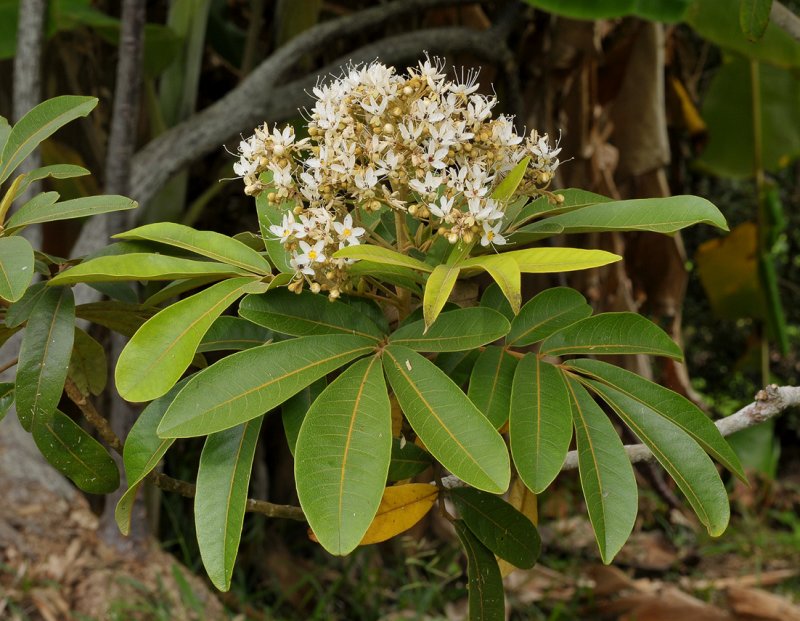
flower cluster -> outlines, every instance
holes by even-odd
[[[260,127],[239,145],[240,160],[233,166],[237,175],[243,178],[247,195],[266,193],[268,200],[284,209],[283,222],[269,229],[285,246],[297,271],[296,291],[307,281],[313,290],[326,290],[333,298],[350,285],[346,261],[332,256],[339,248],[372,240],[378,220],[377,213],[389,209],[419,221],[424,234],[415,236],[418,244],[442,235],[449,241],[500,245],[506,243],[503,233],[506,202],[493,199],[494,189],[525,156],[531,159],[517,193],[532,195],[546,188],[555,174],[560,148],[550,146],[547,136],[533,132],[527,137],[516,133],[510,116],[491,116],[497,99],[478,93],[477,73],[471,72],[452,82],[445,77],[442,61],[427,59],[403,76],[379,62],[350,67],[339,77],[312,89],[316,102],[308,114],[308,137],[298,140],[291,125],[282,130]]]

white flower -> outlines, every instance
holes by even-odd
[[[244,156],[242,156],[239,161],[234,163],[233,166],[234,173],[239,177],[243,178],[254,174],[257,170],[257,161],[250,161]]]
[[[280,238],[281,243],[285,243],[295,232],[295,221],[291,212],[283,215],[282,225],[273,225],[268,228],[276,237]]]
[[[490,244],[499,245],[503,245],[507,243],[505,237],[500,234],[500,229],[502,225],[502,222],[498,222],[495,226],[491,226],[484,221],[483,226],[484,233],[481,238],[481,245],[485,247]]]
[[[354,182],[357,187],[362,190],[369,190],[376,186],[379,180],[377,173],[372,167],[367,167],[362,174],[362,172],[357,172],[354,176]]]
[[[306,242],[301,240],[299,244],[302,254],[297,255],[296,260],[297,265],[302,266],[309,266],[314,263],[323,263],[326,259],[324,253],[325,241],[321,240],[317,242],[312,246]]]
[[[291,173],[291,166],[288,162],[285,166],[281,167],[271,163],[268,167],[273,174],[272,183],[278,188],[289,188],[293,185],[293,181]]]
[[[298,256],[295,252],[294,255],[290,259],[290,266],[298,272],[311,276],[313,276],[315,273],[313,269],[310,265],[306,264],[302,264],[298,262]]]
[[[430,141],[427,146],[424,156],[424,160],[429,166],[440,170],[446,168],[447,165],[444,160],[448,153],[448,148],[437,145],[434,141]]]
[[[352,216],[351,214],[347,214],[342,223],[333,221],[333,227],[340,239],[340,247],[343,247],[346,243],[350,245],[358,245],[360,242],[358,238],[364,235],[365,229],[361,227],[354,227]]]
[[[317,228],[317,222],[313,217],[309,217],[305,215],[300,215],[300,223],[294,223],[294,234],[296,238],[303,239],[312,235]]]
[[[409,185],[413,190],[422,195],[430,194],[436,191],[442,183],[442,179],[434,174],[430,171],[428,171],[423,181],[416,179],[409,181]]]
[[[436,203],[429,203],[428,206],[429,211],[440,219],[445,219],[450,213],[452,209],[454,200],[454,197],[449,198],[446,196],[441,196],[438,206]]]

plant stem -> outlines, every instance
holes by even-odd
[[[18,358],[14,358],[14,359],[2,365],[0,365],[0,373],[2,373],[16,365],[18,362]]]
[[[765,190],[765,180],[763,166],[763,147],[762,108],[760,84],[760,68],[758,60],[752,59],[750,65],[751,98],[753,123],[753,168],[756,190],[757,212],[757,247],[756,254],[759,261],[770,250],[766,247],[765,240],[769,224],[766,217],[764,200]],[[761,374],[761,384],[768,385],[770,377],[769,348],[766,320],[761,321],[761,346],[760,350]],[[764,283],[759,271],[759,279],[763,288],[765,289]]]

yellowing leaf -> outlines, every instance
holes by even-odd
[[[432,507],[438,496],[438,489],[435,485],[415,483],[394,486],[386,488],[377,513],[372,523],[361,541],[361,546],[385,541],[409,529],[419,522]]]

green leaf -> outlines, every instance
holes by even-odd
[[[695,163],[704,170],[721,176],[743,179],[751,178],[755,169],[751,72],[749,60],[731,56],[714,74],[703,100],[702,115],[708,126],[709,143]],[[762,157],[760,164],[767,171],[778,172],[800,156],[800,84],[795,71],[762,63],[759,67],[759,81],[761,105]],[[760,47],[746,41],[745,46]]]
[[[17,194],[22,195],[31,183],[42,180],[46,178],[65,179],[85,176],[91,174],[89,170],[81,166],[70,164],[56,164],[38,168],[26,174],[24,181],[17,189]]]
[[[313,382],[356,358],[372,351],[375,344],[373,340],[351,335],[324,335],[287,340],[235,353],[213,364],[196,375],[179,394],[165,415],[158,430],[160,437],[191,437],[205,435],[229,428],[268,412]]]
[[[0,116],[0,151],[1,153],[7,141],[9,135],[11,131],[11,127],[8,121],[4,116]],[[16,21],[14,21],[13,26],[15,29],[16,25]],[[4,39],[4,37],[0,36],[0,39]],[[13,57],[13,51],[11,55]],[[4,57],[0,55],[0,58]]]
[[[130,531],[132,511],[137,493],[145,479],[156,467],[173,443],[175,439],[163,439],[157,436],[157,428],[165,412],[176,396],[190,379],[186,378],[177,384],[165,395],[153,401],[144,408],[128,434],[124,443],[123,458],[128,488],[117,504],[115,511],[115,520],[122,534],[127,536]]]
[[[431,272],[433,267],[419,260],[390,249],[377,246],[367,245],[357,245],[340,249],[332,256],[335,258],[347,258],[359,260],[367,260],[378,264],[400,266],[424,272]]]
[[[6,327],[13,328],[20,326],[26,322],[37,302],[44,293],[46,289],[46,282],[38,282],[30,285],[21,298],[9,306],[6,312],[5,321]]]
[[[82,491],[94,494],[108,494],[119,488],[119,473],[113,460],[106,450],[84,430],[68,417],[56,409],[49,411],[39,411],[33,419],[31,429],[34,441],[42,454],[51,465],[74,482]]]
[[[411,442],[403,442],[397,439],[393,439],[392,443],[391,460],[387,477],[387,480],[391,482],[399,481],[411,478],[422,472],[433,464],[433,460],[431,455],[415,444]]]
[[[571,403],[562,374],[554,367],[533,354],[528,354],[518,363],[514,377],[510,405],[509,432],[510,446],[514,462],[521,479],[530,490],[538,494],[543,492],[552,482],[560,471],[566,457],[572,437]]]
[[[770,14],[772,6],[772,0],[740,0],[740,6],[739,17],[741,29],[750,41],[756,42],[762,38],[770,21]]]
[[[384,368],[398,401],[410,424],[432,455],[446,468],[460,479],[476,488],[495,493],[503,493],[508,486],[510,478],[510,466],[508,453],[504,441],[491,424],[452,380],[430,361],[410,349],[397,345],[389,345],[384,350]]]
[[[552,234],[546,227],[555,224],[563,228],[563,234],[610,231],[646,231],[670,234],[692,225],[702,223],[708,224],[724,230],[729,230],[725,218],[713,204],[704,198],[686,195],[663,198],[638,199],[600,203],[563,213],[520,228],[514,236],[514,241],[525,243],[548,237]]]
[[[502,338],[508,331],[510,327],[508,320],[496,311],[485,307],[469,307],[442,313],[434,324],[426,330],[425,320],[415,321],[400,328],[389,337],[389,343],[405,346],[416,351],[438,352],[470,350]]]
[[[468,394],[469,398],[496,428],[501,428],[509,418],[511,390],[518,359],[511,355],[503,348],[490,346],[480,353],[471,372]]]
[[[499,497],[471,488],[461,487],[450,490],[450,495],[463,520],[469,529],[482,544],[492,552],[516,567],[526,569],[533,567],[540,553],[541,539],[535,526],[527,517]]]
[[[239,351],[263,345],[272,339],[272,332],[247,320],[231,316],[221,316],[215,320],[202,339],[197,349],[198,354],[213,351]]]
[[[74,302],[72,292],[69,288],[52,288],[42,295],[30,315],[20,349],[16,380],[16,393],[17,415],[23,427],[29,431],[34,417],[52,413],[58,405],[66,378],[74,339]]]
[[[503,314],[509,322],[513,322],[515,313],[505,295],[497,283],[492,283],[486,289],[480,299],[480,306],[493,309]]]
[[[265,191],[260,193],[256,200],[257,213],[261,232],[268,255],[271,261],[280,272],[294,274],[296,270],[289,263],[290,256],[279,239],[268,229],[273,225],[281,225],[283,215],[292,209],[294,203],[283,203],[279,206],[269,202],[268,197],[269,192]],[[271,183],[271,172],[262,174],[262,182]]]
[[[637,400],[681,428],[730,471],[743,481],[747,481],[744,472],[735,453],[709,417],[689,400],[670,390],[614,365],[595,360],[583,359],[566,362],[566,367],[603,382],[629,397]]]
[[[506,339],[507,346],[521,347],[533,344],[578,321],[591,316],[592,309],[581,294],[576,290],[565,287],[556,287],[541,292],[523,306],[519,313],[512,322],[510,331]]]
[[[8,302],[15,302],[21,299],[32,280],[34,269],[34,256],[33,249],[28,241],[23,237],[0,237],[0,298]]]
[[[435,322],[438,316],[448,299],[454,287],[460,272],[460,268],[455,265],[440,264],[436,266],[426,282],[423,299],[423,306],[424,324],[427,329]]]
[[[758,43],[753,43],[742,30],[740,23],[740,14],[734,2],[721,2],[717,0],[692,0],[686,15],[686,22],[703,38],[721,47],[725,51],[733,51],[747,59],[755,59],[778,67],[791,68],[800,67],[800,44],[785,30],[772,22],[767,25],[763,38]],[[746,131],[747,127],[743,122],[739,127],[739,131]],[[734,109],[738,107],[733,102],[729,102]]]
[[[4,419],[14,401],[14,383],[0,383],[0,422]]]
[[[548,196],[542,196],[524,206],[513,221],[516,226],[538,216],[551,216],[599,203],[611,202],[613,199],[581,189],[570,188],[556,191],[555,194],[562,197],[561,202],[551,203]]]
[[[71,96],[61,96],[47,100],[36,106],[27,113],[14,125],[9,134],[0,157],[0,183],[4,182],[19,165],[41,142],[67,123],[77,118],[87,116],[97,104],[98,100],[93,97]]]
[[[152,400],[165,394],[181,376],[190,364],[204,335],[223,311],[248,290],[254,283],[253,278],[236,278],[223,281],[165,308],[144,323],[121,352],[115,371],[116,388],[120,395],[127,400],[136,402]]]
[[[578,382],[568,379],[567,384],[572,404],[572,414],[575,430],[581,483],[589,515],[603,562],[608,565],[622,547],[632,531],[638,508],[638,494],[633,470],[622,443],[611,422],[592,398]]]
[[[679,347],[663,330],[647,319],[635,313],[625,312],[615,312],[596,315],[573,323],[548,337],[541,345],[540,353],[555,356],[574,354],[596,355],[605,354],[641,354],[665,356],[679,361],[683,359],[683,355]]]
[[[154,315],[157,310],[143,305],[133,305],[112,300],[85,304],[80,305],[76,307],[76,317],[91,322],[117,332],[125,336],[131,337],[145,321]]]
[[[684,494],[711,536],[719,536],[726,528],[731,514],[726,491],[714,464],[702,448],[684,431],[639,401],[595,380],[582,380],[586,385],[611,406],[620,418],[653,453],[656,458],[667,471]]]
[[[248,276],[247,272],[226,264],[188,259],[157,254],[141,253],[132,253],[123,255],[103,256],[88,260],[57,275],[49,283],[54,284],[73,284],[81,282],[108,282],[138,280],[142,281],[157,280],[171,280],[201,276],[216,276],[220,277],[241,276]]]
[[[26,203],[12,216],[8,220],[6,230],[15,231],[24,227],[43,222],[55,222],[61,220],[71,220],[75,218],[84,218],[114,211],[125,211],[138,207],[139,203],[124,196],[105,195],[101,196],[88,196],[58,203],[49,201],[43,202],[36,202],[32,199]],[[55,194],[53,191],[46,194]]]
[[[241,537],[252,466],[263,417],[261,416],[235,427],[208,436],[201,454],[197,477],[194,513],[198,544],[202,560],[211,581],[220,591],[229,591],[236,557]]]
[[[68,375],[73,381],[83,395],[100,395],[106,387],[107,379],[107,362],[104,347],[91,336],[79,328],[75,328],[73,347],[69,363]]]
[[[366,260],[362,260],[357,262],[349,267],[349,273],[354,277],[360,277],[376,279],[380,281],[403,287],[416,293],[421,291],[420,286],[424,281],[423,276],[413,269],[396,265],[388,265]]]
[[[555,14],[575,19],[595,20],[622,17],[630,15],[654,21],[671,22],[681,21],[690,4],[690,0],[659,0],[655,2],[651,0],[602,0],[591,2],[584,0],[526,0],[529,4]]]
[[[505,177],[495,189],[492,193],[492,198],[498,201],[503,202],[508,201],[515,193],[524,176],[530,162],[530,155],[520,161]]]
[[[181,224],[165,222],[153,224],[149,224],[114,236],[114,238],[144,240],[161,243],[187,250],[212,259],[221,263],[229,264],[260,275],[271,274],[271,266],[259,253],[240,242],[220,233],[209,231],[200,231]]]
[[[249,295],[242,300],[239,309],[240,316],[252,322],[270,329],[278,333],[297,336],[346,333],[379,340],[384,336],[382,330],[358,309],[340,301],[330,302],[326,296],[305,291],[295,294],[284,288],[278,288],[259,295]]]
[[[469,621],[505,621],[504,591],[501,574],[494,555],[472,534],[462,520],[455,520],[453,524],[467,558],[468,592],[468,605]]]
[[[301,427],[295,451],[295,477],[298,496],[310,526],[322,546],[331,554],[346,555],[358,546],[376,514],[383,494],[391,456],[391,407],[378,355],[355,362],[323,391],[308,410]]]
[[[327,383],[324,377],[306,387],[283,403],[281,407],[281,417],[288,446],[293,457],[295,453],[297,440],[302,423],[311,405],[318,397],[325,388]]]

